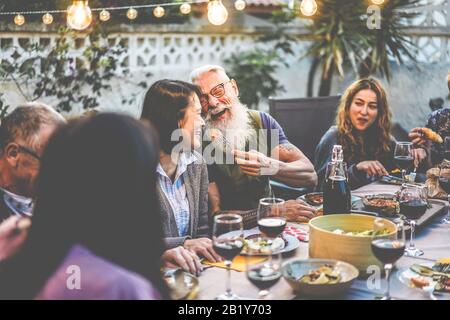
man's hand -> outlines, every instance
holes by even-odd
[[[190,273],[198,276],[203,268],[199,258],[196,254],[189,251],[180,246],[175,248],[171,249],[165,251],[161,257],[164,267],[171,268],[181,267],[185,271],[190,272]]]
[[[200,238],[196,239],[190,239],[185,241],[183,245],[184,248],[196,254],[205,258],[209,261],[214,263],[215,262],[223,261],[222,260],[221,256],[216,253],[213,248],[213,243],[211,239],[205,238]]]
[[[414,148],[416,149],[412,149],[412,155],[414,159],[414,167],[417,168],[421,162],[425,160],[428,156],[426,151],[422,148]]]
[[[286,216],[287,220],[290,222],[302,223],[307,222],[311,219],[315,217],[317,213],[316,209],[305,202],[297,199],[298,200],[288,200],[285,202]]]
[[[376,161],[363,161],[357,164],[356,167],[357,170],[360,171],[367,173],[370,176],[384,176],[389,174],[385,168],[380,162],[375,160]]]
[[[272,175],[277,173],[278,169],[276,165],[277,161],[266,156],[258,151],[252,150],[248,152],[237,150],[236,149],[231,152],[235,158],[236,163],[238,164],[242,172],[250,176]]]
[[[28,233],[28,229],[31,224],[31,220],[28,218],[22,218],[13,216],[3,221],[0,225],[0,261],[4,260],[10,257],[16,253],[20,248],[24,242],[26,238]]]

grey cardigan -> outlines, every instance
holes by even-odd
[[[209,237],[209,226],[208,193],[208,175],[206,163],[200,154],[196,152],[197,161],[188,165],[186,170],[183,174],[186,192],[189,204],[190,214],[190,218],[189,235],[184,237],[180,236],[178,230],[174,214],[172,208],[159,183],[157,183],[157,199],[159,203],[160,213],[162,217],[163,230],[167,248],[170,249],[182,245],[186,239],[205,237]]]

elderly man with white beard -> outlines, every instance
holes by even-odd
[[[317,183],[317,176],[310,160],[296,147],[289,142],[277,121],[267,113],[248,109],[239,100],[239,90],[235,80],[229,78],[224,69],[220,66],[209,65],[193,70],[190,77],[192,82],[200,86],[203,93],[201,98],[202,110],[206,124],[206,133],[213,142],[221,141],[215,144],[215,152],[231,155],[232,162],[221,163],[208,161],[208,155],[203,152],[207,162],[211,163],[208,168],[210,184],[209,189],[209,199],[212,212],[235,210],[244,211],[257,209],[259,199],[266,197],[271,194],[269,177],[293,187],[314,187]],[[316,210],[300,200],[288,200],[286,204],[286,214],[289,221],[298,222],[305,222],[315,216]],[[265,136],[260,134],[261,131],[266,132]],[[257,146],[258,150],[254,150],[252,146]]]

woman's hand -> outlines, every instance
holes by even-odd
[[[421,148],[415,148],[417,149],[412,149],[412,155],[414,159],[414,167],[417,168],[421,162],[427,159],[428,155],[425,149]]]
[[[367,173],[370,176],[384,176],[389,174],[383,165],[378,161],[374,160],[375,161],[363,161],[357,164],[356,167],[357,170],[360,171]]]
[[[196,254],[191,252],[180,246],[175,248],[167,250],[164,252],[161,258],[163,263],[163,266],[169,268],[174,268],[179,267],[186,271],[198,276],[203,268],[199,258]]]
[[[222,261],[222,260],[221,256],[216,253],[213,248],[213,243],[211,239],[205,238],[199,238],[197,239],[190,239],[185,241],[183,245],[184,248],[198,255],[199,256],[203,257],[209,261],[214,263],[217,262]]]
[[[421,127],[417,127],[415,128],[414,128],[410,131],[408,136],[410,140],[414,145],[419,146],[427,146],[425,145],[429,142],[428,141],[425,136],[422,132],[422,128]]]

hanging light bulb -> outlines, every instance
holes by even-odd
[[[223,4],[222,4],[221,0],[210,0],[208,4],[208,19],[211,24],[216,25],[221,25],[225,23],[228,17],[228,12]]]
[[[158,18],[160,18],[164,16],[165,12],[164,8],[160,6],[157,6],[153,11],[154,16]]]
[[[317,2],[316,4],[315,0],[302,0],[300,7],[300,9],[301,13],[305,16],[313,16],[317,11]]]
[[[25,17],[23,15],[19,14],[17,14],[14,18],[14,23],[19,26],[23,25],[25,22]]]
[[[191,11],[191,5],[188,3],[187,2],[183,3],[180,7],[180,12],[185,15],[190,13]]]
[[[236,0],[234,3],[235,9],[239,11],[240,11],[244,10],[246,6],[246,2],[243,0]]]
[[[110,12],[106,10],[102,10],[99,15],[99,19],[104,22],[108,21],[109,19],[110,21]]]
[[[42,20],[45,25],[49,25],[53,23],[53,16],[49,13],[47,13],[43,15]]]
[[[380,5],[384,3],[386,1],[384,0],[371,0],[372,3],[376,5]]]
[[[82,30],[88,28],[92,21],[92,13],[87,0],[74,0],[71,6],[68,7],[67,12],[67,23],[70,28],[77,30]]]
[[[130,8],[127,12],[126,14],[128,19],[133,20],[137,18],[138,14],[137,10],[133,8]]]

